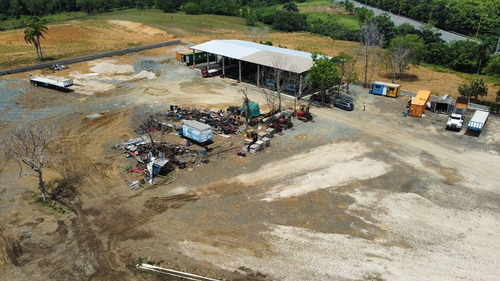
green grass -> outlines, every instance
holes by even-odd
[[[304,14],[308,15],[307,16],[308,21],[318,18],[324,21],[325,22],[335,22],[342,25],[347,28],[353,30],[358,30],[360,29],[360,25],[357,17],[355,16],[344,15],[338,14],[332,14],[325,12],[309,12]]]
[[[314,1],[309,1],[302,3],[296,3],[299,10],[307,8],[316,7],[321,7],[332,6],[336,4],[332,1],[322,0],[312,0]]]
[[[47,199],[47,201],[43,201],[42,197],[40,196],[35,196],[34,199],[35,204],[36,204],[42,208],[42,210],[49,211],[47,212],[54,213],[67,214],[71,213],[71,211],[55,200]]]
[[[49,15],[41,17],[41,21],[47,24],[63,22],[71,20],[79,19],[83,18],[87,16],[84,12],[66,12],[54,15]],[[19,19],[9,19],[4,21],[0,21],[0,30],[11,30],[25,27],[30,19],[28,16],[24,16]]]
[[[139,10],[135,9],[124,10],[90,16],[83,19],[106,20],[123,20],[143,23],[166,31],[176,36],[185,36],[188,34],[211,34],[214,29],[230,29],[238,31],[247,31],[252,28],[246,25],[246,20],[240,17],[236,17],[213,15],[187,15],[181,12],[177,13],[164,13],[160,10],[152,9]]]

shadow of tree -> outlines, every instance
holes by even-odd
[[[401,78],[396,78],[396,84],[398,81],[407,82],[414,82],[419,80],[417,75],[411,74],[405,74],[407,73],[403,74]],[[393,76],[393,74],[391,73],[386,73],[386,74],[382,76],[387,79],[392,80]]]

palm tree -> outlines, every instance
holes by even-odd
[[[48,29],[42,22],[38,21],[31,21],[28,25],[24,32],[24,38],[27,44],[34,44],[37,52],[37,56],[39,61],[43,61],[43,55],[41,46],[40,41],[40,37],[45,38],[43,34],[44,33],[46,33]]]

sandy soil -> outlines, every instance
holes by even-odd
[[[256,156],[238,157],[235,151],[242,146],[242,136],[214,139],[220,150],[235,147],[225,152],[211,154],[207,164],[191,165],[188,169],[176,171],[179,179],[168,185],[146,185],[135,191],[129,189],[126,182],[136,176],[126,172],[129,162],[113,145],[136,136],[128,126],[130,109],[135,105],[147,102],[162,111],[170,104],[220,110],[243,102],[238,90],[247,88],[250,98],[265,107],[259,90],[251,85],[217,77],[201,79],[199,70],[183,67],[172,61],[175,51],[182,46],[173,46],[161,53],[147,52],[77,64],[59,74],[79,79],[80,90],[67,93],[32,87],[19,76],[3,77],[1,117],[4,124],[0,131],[6,130],[20,120],[45,119],[59,123],[62,131],[58,149],[59,159],[45,169],[48,186],[65,186],[69,197],[62,199],[65,213],[34,203],[37,182],[30,178],[17,179],[17,164],[0,159],[0,280],[164,280],[162,276],[137,271],[132,266],[140,258],[150,257],[165,267],[228,280],[496,280],[498,275],[500,243],[499,135],[500,119],[493,115],[479,138],[444,130],[446,116],[429,113],[423,118],[402,117],[408,97],[394,99],[368,95],[364,89],[353,87],[355,111],[347,112],[334,108],[311,107],[315,122],[305,123],[294,121],[295,126],[272,139],[271,147]],[[136,79],[134,66],[151,65],[155,67],[155,79]],[[155,135],[173,143],[183,142],[174,135]],[[286,99],[284,107],[291,107],[291,100]],[[87,118],[97,112],[101,117]],[[367,111],[359,110],[364,102]]]

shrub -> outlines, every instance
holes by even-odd
[[[182,9],[186,14],[197,15],[202,13],[202,11],[201,7],[197,4],[193,2],[189,2],[185,4],[184,4],[182,8]]]
[[[273,24],[273,28],[289,32],[294,31],[301,31],[307,29],[307,24],[306,20],[305,15],[294,12],[282,11],[276,12],[276,15]]]

